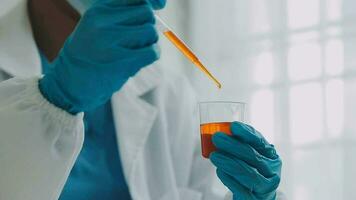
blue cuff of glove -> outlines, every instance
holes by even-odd
[[[82,112],[83,111],[78,108],[77,108],[73,105],[70,102],[61,91],[60,87],[52,77],[50,73],[39,80],[39,89],[42,94],[49,102],[62,109],[73,115],[75,115],[80,112]]]

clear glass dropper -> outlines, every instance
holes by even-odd
[[[167,39],[175,45],[183,54],[186,57],[197,67],[207,75],[216,85],[219,89],[222,87],[221,83],[211,74],[198,58],[182,40],[178,37],[176,35],[164,22],[158,15],[155,15],[157,29],[165,35]]]

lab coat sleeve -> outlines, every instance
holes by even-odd
[[[49,103],[41,94],[38,88],[38,78],[21,79],[19,78],[13,78],[0,83],[0,200],[57,200],[82,146],[83,140],[83,129],[82,114],[73,116]]]

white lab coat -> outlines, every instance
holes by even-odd
[[[0,13],[0,200],[57,200],[69,174],[81,149],[84,140],[83,113],[73,116],[49,103],[40,93],[37,86],[41,71],[41,66],[38,51],[34,41],[28,17],[26,4],[26,0],[14,0],[2,3],[3,9]],[[196,116],[196,99],[187,81],[182,78],[172,76],[165,78],[162,71],[156,66],[150,66],[141,71],[133,78],[128,81],[123,88],[112,97],[112,104],[123,171],[133,199],[138,200],[218,200],[223,199],[227,192],[222,187],[215,174],[215,170],[210,161],[202,158],[200,153],[198,121]]]

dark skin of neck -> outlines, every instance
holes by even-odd
[[[80,19],[80,14],[67,3],[66,0],[28,0],[28,7],[31,24],[33,31],[34,37],[37,45],[41,52],[46,56],[49,61],[53,61],[57,56],[64,43],[67,38],[72,32]]]

